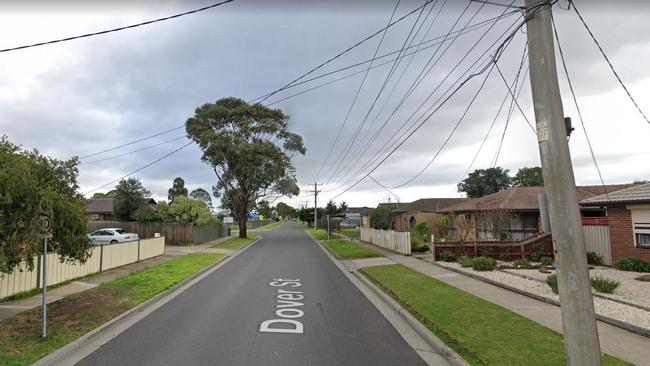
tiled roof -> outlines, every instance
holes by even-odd
[[[650,202],[650,182],[645,184],[642,184],[615,191],[611,190],[608,190],[608,194],[604,194],[581,200],[581,204],[586,205],[592,205],[612,203],[639,203]]]
[[[503,191],[499,192],[479,198],[474,198],[456,205],[441,210],[441,212],[458,212],[503,209],[519,211],[535,210],[539,210],[537,198],[538,194],[544,192],[544,187],[516,187]],[[578,202],[596,196],[601,195],[605,193],[605,188],[601,185],[597,186],[577,186],[576,189]],[[615,191],[636,186],[634,184],[619,184],[615,185],[606,185],[607,192]]]
[[[394,208],[393,212],[400,211],[401,211],[402,208],[410,204],[411,203],[406,202],[402,202],[400,203],[379,203],[377,207],[380,207],[389,206]]]
[[[460,203],[468,200],[468,198],[424,198],[412,202],[412,203],[402,206],[392,212],[437,212],[446,208]]]
[[[350,214],[354,213],[362,215],[367,214],[371,211],[372,211],[372,208],[363,206],[365,207],[348,207],[347,211],[346,209],[346,214]]]
[[[107,199],[92,199],[87,203],[86,211],[90,213],[112,213],[113,209],[113,198]]]

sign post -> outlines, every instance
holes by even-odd
[[[42,259],[43,267],[42,272],[43,276],[42,285],[42,336],[44,339],[47,335],[47,257],[48,239],[52,237],[52,228],[53,224],[52,221],[47,214],[41,214],[40,220],[42,226],[45,230],[46,234],[41,235],[44,241],[43,248],[43,261]]]

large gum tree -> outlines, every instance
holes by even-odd
[[[299,194],[291,158],[297,154],[305,154],[302,137],[288,130],[288,116],[278,109],[271,109],[259,104],[249,104],[238,98],[228,97],[203,105],[195,110],[195,115],[186,121],[186,130],[188,137],[195,141],[203,151],[202,160],[211,166],[218,179],[213,191],[222,194],[222,201],[228,202],[238,220],[240,238],[247,238],[246,224],[248,213],[260,199],[276,196],[290,196]]]

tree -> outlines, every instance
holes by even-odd
[[[296,210],[292,207],[283,202],[279,202],[276,206],[276,209],[278,213],[282,218],[286,218],[295,217],[296,215]]]
[[[65,260],[85,262],[91,254],[91,244],[87,236],[87,215],[85,209],[86,205],[83,197],[78,191],[78,161],[76,157],[66,161],[58,160],[39,154],[38,150],[26,151],[8,141],[6,137],[0,137],[0,273],[12,273],[21,262],[25,261],[29,269],[33,270],[35,256],[42,252],[43,240],[39,236],[46,233],[40,223],[40,215],[46,213],[53,222],[52,237],[49,241],[49,250],[55,251]]]
[[[162,218],[159,213],[153,210],[152,208],[144,206],[136,212],[136,220],[139,222],[158,222],[162,221]]]
[[[188,191],[186,187],[185,188],[185,183],[183,179],[180,177],[176,177],[173,182],[173,183],[172,187],[168,190],[168,199],[171,203],[172,202],[174,201],[175,197],[180,196],[188,197]]]
[[[394,208],[394,206],[389,204],[380,204],[371,212],[369,220],[370,220],[370,226],[375,229],[387,230],[391,229],[392,225],[392,211]]]
[[[209,224],[214,221],[212,214],[205,201],[192,199],[182,196],[176,196],[175,200],[168,204],[164,202],[159,205],[160,217],[167,222],[176,222],[186,224],[191,223],[191,224],[200,226]]]
[[[542,167],[524,167],[519,169],[515,176],[512,179],[512,185],[515,187],[543,187],[544,185],[542,171]]]
[[[205,202],[210,210],[212,210],[213,209],[211,196],[207,191],[202,188],[197,188],[190,193],[189,197],[193,199],[201,200]]]
[[[327,204],[325,208],[325,214],[328,215],[334,215],[338,213],[339,213],[339,209],[334,201],[330,200]]]
[[[114,189],[105,193],[99,192],[93,194],[92,199],[98,199],[115,198],[115,189]]]
[[[189,118],[186,124],[186,131],[189,137],[197,143],[203,152],[202,160],[211,166],[217,178],[216,192],[227,197],[238,220],[240,238],[247,238],[246,222],[248,213],[258,200],[271,195],[288,196],[297,195],[299,192],[291,159],[295,154],[305,154],[302,137],[288,130],[288,117],[280,109],[271,109],[260,104],[249,105],[241,99],[229,97],[202,106],[196,109],[193,117]]]
[[[271,218],[273,210],[273,209],[269,204],[269,202],[265,200],[262,200],[257,203],[257,209],[260,215],[264,216],[266,218]]]
[[[348,210],[348,206],[346,202],[344,200],[339,206],[339,210],[338,208],[339,213],[343,213],[347,211]]]
[[[462,181],[457,186],[458,192],[464,192],[470,198],[474,198],[481,197],[507,189],[511,186],[511,179],[508,174],[509,170],[498,167],[493,168],[483,169],[478,169],[471,173]]]
[[[121,179],[115,190],[115,196],[113,204],[113,215],[120,221],[136,221],[136,212],[141,209],[145,202],[145,197],[150,196],[150,191],[143,187],[143,186],[139,179],[135,178]]]

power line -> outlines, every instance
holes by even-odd
[[[186,127],[183,125],[178,127],[172,128],[149,136],[136,140],[117,146],[107,149],[103,150],[87,155],[81,157],[78,159],[84,159],[101,154],[119,149],[120,148],[140,142],[171,132]]]
[[[592,146],[590,138],[587,132],[586,125],[585,125],[581,110],[579,106],[569,74],[567,66],[565,60],[563,51],[554,19],[555,18],[551,17],[555,39],[556,39],[562,65],[567,79],[567,83],[569,87],[576,109],[587,143],[591,157],[598,174],[601,183],[606,195],[609,201],[608,191],[606,186],[598,163]]]
[[[579,18],[594,42],[610,68],[616,78],[638,111],[648,124],[650,124],[650,121],[632,96],[628,89],[614,68],[613,65],[589,27],[575,5],[575,1],[569,0],[569,4],[572,5],[575,12]]]
[[[197,9],[165,17],[139,23],[121,27],[75,36],[59,39],[44,42],[40,42],[32,44],[14,47],[4,49],[0,49],[0,53],[13,51],[47,45],[69,41],[100,35],[106,34],[123,30],[135,28],[142,26],[164,21],[200,12],[208,10],[234,1],[235,0],[228,0],[221,2]]]
[[[86,165],[93,164],[105,161],[110,160],[132,154],[146,150],[166,144],[180,139],[187,138],[185,137],[187,136],[183,135],[170,140],[165,141],[160,143],[148,146],[135,150],[117,155],[88,162],[83,162],[82,165]]]
[[[385,144],[383,150],[376,153],[372,159],[363,166],[368,166],[374,164],[382,155],[393,147],[407,134],[409,129],[413,128],[420,121],[444,98],[446,94],[450,92],[457,83],[461,81],[463,77],[469,73],[472,67],[473,67],[480,61],[482,57],[486,55],[490,48],[497,44],[498,41],[510,31],[516,22],[507,28],[505,32],[495,40],[471,66],[454,82],[447,89],[432,105],[405,130],[390,144]],[[404,122],[395,133],[396,134],[404,128],[434,94],[460,65],[464,60],[473,50],[487,34],[492,27],[496,24],[494,22],[490,27],[468,51],[447,75],[418,107]],[[515,29],[508,38],[513,37],[518,28]],[[352,177],[358,176],[362,172],[360,171],[352,175]],[[411,136],[414,131],[410,131],[412,132],[408,135],[407,139]],[[496,56],[499,52],[498,48],[495,54]],[[415,129],[418,129],[423,123],[422,123]],[[431,72],[430,68],[427,72]],[[359,161],[360,157],[356,160]]]
[[[129,173],[107,183],[88,191],[83,194],[86,195],[93,192],[115,183],[127,177],[145,169],[178,152],[193,143],[193,141],[191,141],[186,144],[159,158],[133,171]]]
[[[321,166],[316,175],[315,180],[318,179],[323,168],[327,162],[335,146],[338,141],[342,131],[345,126],[354,107],[365,82],[373,62],[377,55],[385,38],[386,33],[388,28],[385,28],[374,52],[373,57],[370,62],[367,69],[366,69],[362,80],[354,96],[336,136],[334,142],[330,144],[330,148]],[[400,0],[398,0],[393,10],[389,19],[388,24],[391,23],[400,3]],[[398,56],[399,59],[399,53]]]

